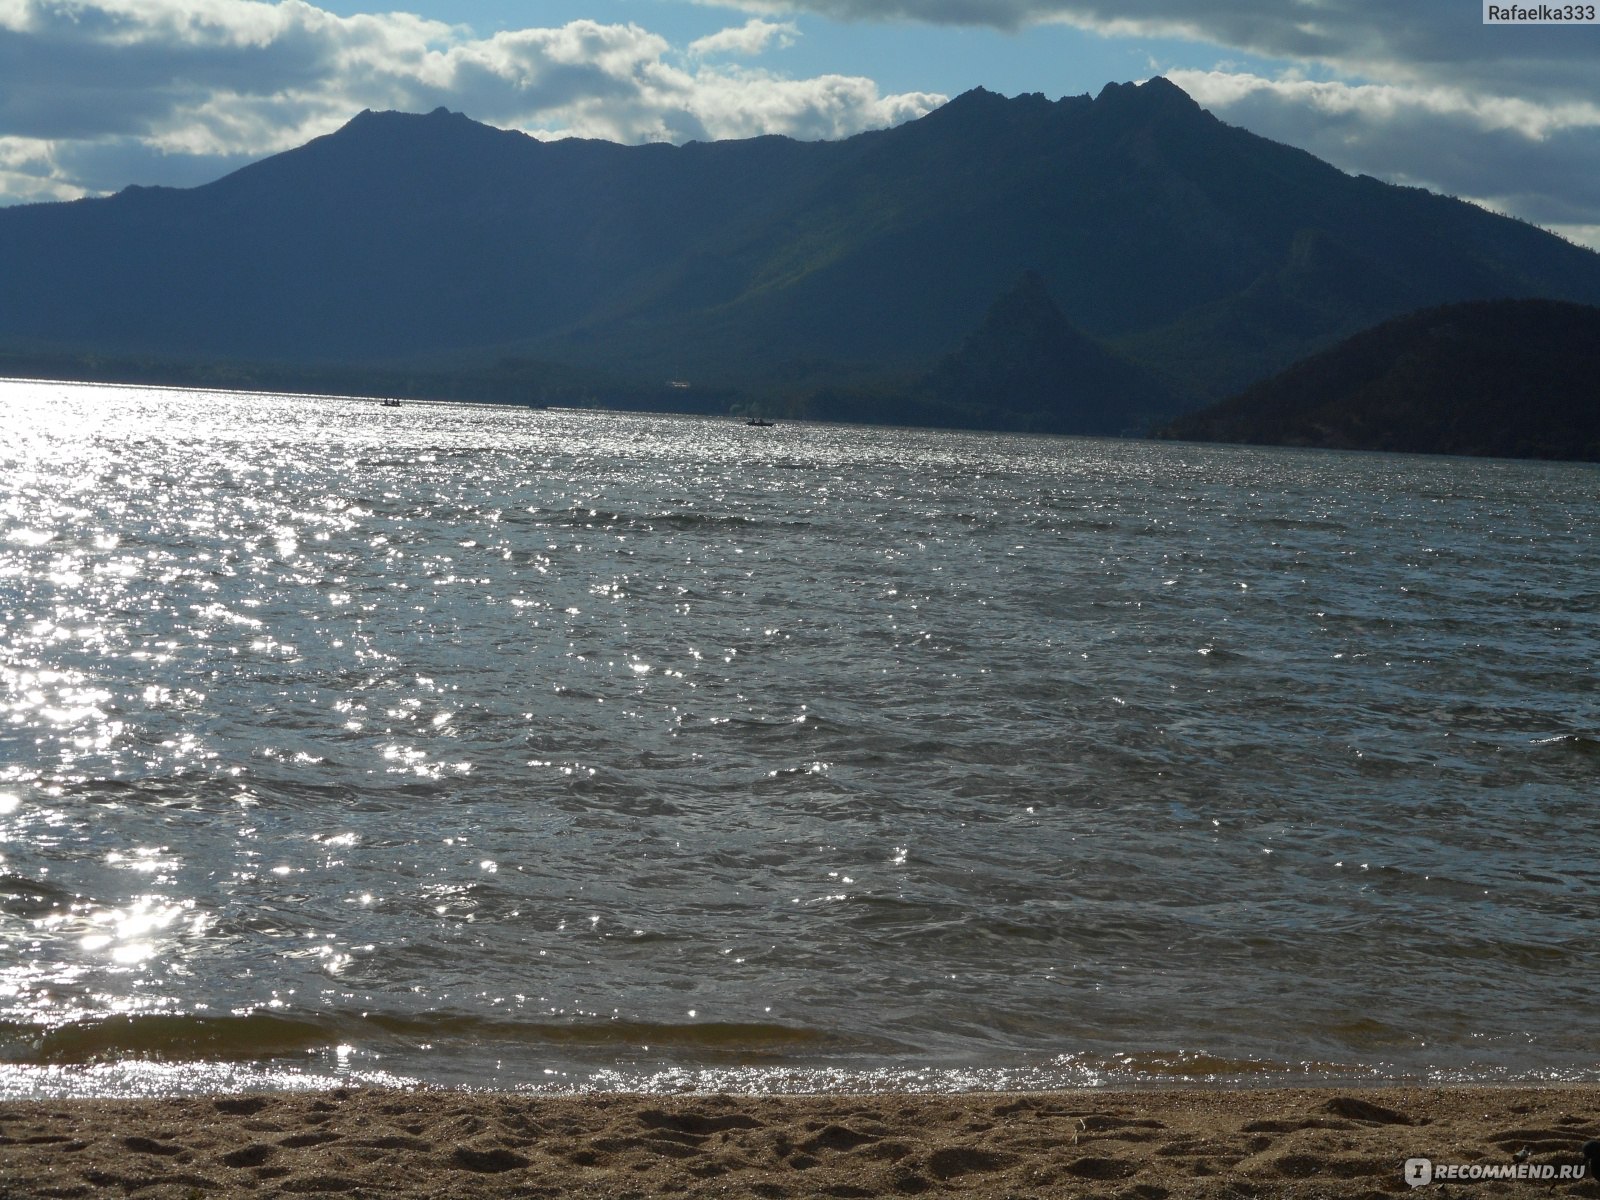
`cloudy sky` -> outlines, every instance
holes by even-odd
[[[1344,169],[1460,195],[1600,248],[1600,26],[1483,26],[1480,0],[510,0],[396,0],[396,6],[351,0],[0,0],[0,204],[114,192],[129,183],[193,185],[336,128],[363,108],[423,111],[442,105],[487,123],[548,136],[576,134],[630,142],[738,137],[773,131],[803,138],[836,137],[913,118],[976,84],[1008,94],[1097,92],[1104,83],[1166,74],[1224,120],[1308,149]]]

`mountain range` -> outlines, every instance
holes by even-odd
[[[1600,256],[1534,227],[1450,198],[1344,173],[1306,153],[1222,123],[1165,78],[1057,100],[971,90],[917,121],[829,143],[775,137],[675,146],[539,140],[449,114],[362,113],[338,131],[194,189],[131,187],[110,197],[0,209],[0,366],[38,359],[227,364],[284,379],[414,378],[418,386],[555,398],[620,396],[718,407],[739,399],[788,413],[821,415],[844,394],[894,412],[943,412],[953,424],[991,421],[1072,431],[1118,429],[1154,413],[1187,410],[1231,394],[1359,330],[1401,313],[1453,301],[1532,296],[1600,304]],[[1108,381],[1095,400],[1036,386],[1049,374],[1084,370]],[[1000,369],[1007,345],[1032,359]]]

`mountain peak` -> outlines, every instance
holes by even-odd
[[[423,114],[391,110],[376,111],[364,108],[336,132],[341,133],[401,128],[439,129],[449,125],[459,127],[480,125],[464,114],[439,106],[430,112]]]
[[[1081,336],[1070,325],[1051,295],[1044,277],[1037,270],[1027,269],[1017,278],[1014,284],[994,301],[980,331],[992,334],[995,328],[1028,329],[1032,335],[1058,338],[1064,336]]]
[[[998,404],[1031,414],[1038,428],[1114,434],[1142,422],[1150,413],[1167,407],[1171,399],[1148,376],[1072,326],[1051,295],[1046,280],[1038,271],[1028,269],[994,301],[979,326],[923,380],[925,393],[946,403],[974,405]]]
[[[1165,77],[1158,74],[1136,86],[1139,93],[1160,102],[1181,104],[1185,107],[1199,107],[1198,103],[1182,88]]]
[[[1159,74],[1141,83],[1107,83],[1096,98],[1096,106],[1122,111],[1151,113],[1164,111],[1192,113],[1204,112],[1201,106],[1181,88]]]
[[[1087,95],[1064,97],[1053,103],[1042,94],[1032,93],[1009,97],[979,86],[961,93],[923,119],[936,128],[962,128],[979,132],[999,123],[1049,121],[1055,118],[1082,119],[1092,113],[1119,123],[1137,123],[1166,116],[1183,117],[1209,114],[1182,89],[1161,75],[1139,83],[1108,82],[1093,100]]]
[[[956,96],[934,111],[948,116],[957,115],[979,115],[997,111],[1011,103],[1004,95],[988,90],[980,85]]]
[[[988,89],[978,84],[948,101],[946,106],[962,104],[974,104],[1004,100],[1004,96]]]

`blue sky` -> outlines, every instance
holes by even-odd
[[[132,183],[192,186],[336,128],[364,108],[422,111],[443,105],[486,123],[549,137],[575,134],[631,142],[778,134],[834,138],[911,119],[970,87],[1058,96],[1098,91],[1105,83],[1165,74],[1224,120],[1311,151],[1346,170],[1459,195],[1600,247],[1600,24],[1564,28],[1483,26],[1480,0],[774,0],[395,0],[0,0],[0,204],[104,194]]]
[[[1008,94],[1043,92],[1053,96],[1097,91],[1105,83],[1146,77],[1156,68],[1181,61],[1212,65],[1219,56],[1214,48],[1169,38],[1107,38],[1057,23],[1012,30],[979,25],[950,26],[904,19],[844,22],[798,11],[767,16],[765,20],[795,24],[798,34],[788,46],[767,52],[762,65],[801,78],[833,73],[871,77],[886,92],[933,91],[952,96],[977,85]],[[412,12],[472,28],[480,36],[534,24],[560,25],[587,18],[607,24],[639,24],[682,46],[750,19],[735,8],[676,0],[563,0],[531,4],[504,0],[471,4],[461,0],[431,0],[406,6]],[[345,16],[374,9],[358,2],[322,5]]]

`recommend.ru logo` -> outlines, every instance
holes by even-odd
[[[1412,1188],[1438,1183],[1502,1180],[1552,1183],[1577,1181],[1585,1178],[1587,1167],[1585,1162],[1559,1164],[1523,1162],[1501,1163],[1436,1163],[1424,1156],[1406,1159],[1404,1166],[1404,1180]]]

